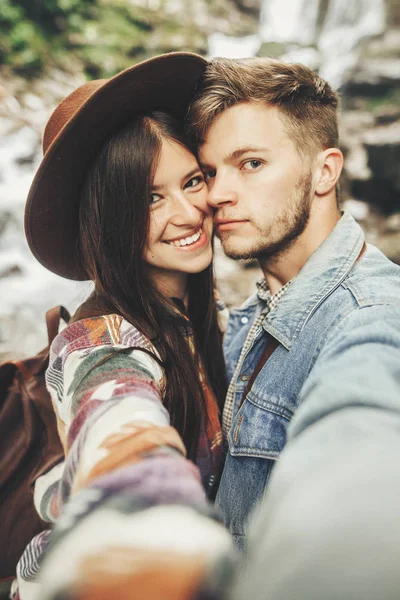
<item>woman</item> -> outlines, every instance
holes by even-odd
[[[195,157],[188,148],[178,119],[183,112],[206,61],[191,54],[169,54],[141,63],[109,80],[87,83],[64,100],[50,118],[44,137],[45,155],[28,197],[25,222],[28,242],[36,257],[48,268],[72,279],[92,279],[96,290],[53,343],[46,379],[52,397],[66,461],[36,481],[35,504],[42,518],[57,524],[52,534],[42,533],[28,547],[17,568],[20,598],[55,598],[73,590],[74,598],[129,597],[134,585],[135,597],[182,598],[195,589],[211,558],[229,546],[227,534],[208,514],[205,493],[212,499],[222,464],[219,410],[225,394],[225,375],[217,310],[213,293],[212,252],[212,214],[207,204],[207,187]],[[37,579],[38,562],[46,545],[45,561]],[[187,73],[182,81],[182,60],[187,62]]]

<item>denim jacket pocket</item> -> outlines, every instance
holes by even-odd
[[[241,407],[235,416],[228,438],[229,449],[232,456],[243,456],[264,458],[274,460],[278,458],[286,442],[286,431],[293,414],[292,410],[287,406],[291,403],[275,396],[257,396],[251,390],[246,397]]]

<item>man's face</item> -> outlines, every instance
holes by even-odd
[[[216,208],[215,223],[217,234],[221,240],[225,253],[232,258],[250,258],[267,259],[286,251],[304,230],[308,222],[313,193],[312,186],[311,159],[307,160],[301,156],[287,133],[278,109],[253,102],[236,105],[224,111],[213,122],[207,133],[206,140],[200,148],[200,162],[205,173],[209,188],[209,203]]]

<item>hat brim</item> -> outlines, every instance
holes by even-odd
[[[154,110],[167,110],[179,118],[184,116],[197,83],[208,61],[197,55],[189,53],[170,53],[153,58],[128,68],[106,82],[88,99],[55,139],[46,153],[31,186],[25,209],[25,233],[31,251],[41,264],[51,271],[63,277],[75,280],[88,280],[87,275],[79,261],[77,250],[79,227],[79,210],[80,188],[85,172],[104,141],[139,112]]]

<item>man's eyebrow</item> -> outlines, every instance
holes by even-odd
[[[195,168],[194,168],[185,175],[182,179],[182,183],[187,181],[196,174],[201,174],[201,168],[196,166]],[[158,185],[153,185],[151,189],[153,190],[151,191],[156,191],[161,189],[165,186],[162,184]]]
[[[270,149],[266,147],[256,146],[246,146],[248,147],[239,148],[225,156],[223,162],[227,163],[236,160],[240,158],[244,155],[248,153],[255,152],[257,153],[262,152],[270,152]],[[210,168],[212,166],[205,161],[198,160],[202,169]]]
[[[268,152],[271,150],[270,149],[266,147],[254,146],[246,146],[248,147],[239,148],[235,150],[229,154],[224,157],[224,162],[229,162],[233,160],[236,160],[246,154],[252,152]]]

